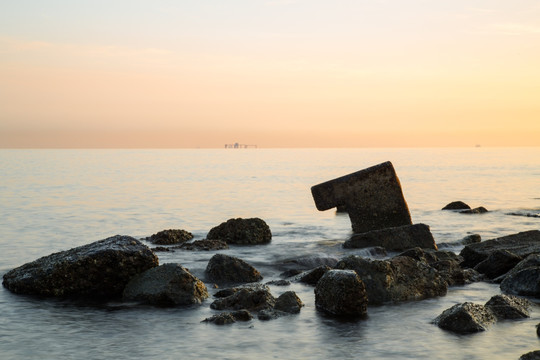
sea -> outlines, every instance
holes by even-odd
[[[292,265],[339,258],[352,254],[368,257],[377,257],[364,249],[344,249],[341,244],[353,234],[348,215],[333,210],[317,211],[311,193],[311,186],[387,161],[393,162],[414,223],[429,224],[436,241],[442,248],[460,253],[460,240],[471,234],[479,234],[484,240],[540,228],[540,148],[471,148],[239,149],[0,149],[0,274],[45,255],[83,245],[118,234],[143,239],[164,229],[183,229],[193,233],[195,240],[204,239],[211,228],[231,218],[261,218],[270,226],[273,236],[270,245],[236,246],[218,252],[238,257],[255,266],[264,276],[262,283],[281,279],[281,274]],[[540,348],[536,327],[540,320],[540,305],[533,303],[529,319],[497,322],[484,332],[461,336],[438,328],[431,321],[451,305],[467,301],[482,304],[501,291],[497,284],[482,282],[449,288],[446,296],[417,301],[369,307],[367,319],[344,319],[331,317],[316,310],[313,286],[293,282],[287,286],[269,285],[275,298],[285,291],[294,290],[305,305],[300,313],[268,321],[254,320],[221,326],[201,321],[217,313],[211,307],[212,297],[197,306],[164,308],[118,302],[95,304],[17,295],[0,286],[0,358],[5,359],[373,359],[517,359],[523,354]],[[158,252],[160,263],[179,263],[203,280],[207,262],[216,251]],[[441,210],[448,202],[462,200],[472,207],[484,206],[489,213],[470,215]],[[211,296],[218,290],[207,282]]]

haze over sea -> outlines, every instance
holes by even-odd
[[[265,282],[278,279],[290,259],[314,256],[342,257],[349,254],[368,255],[364,250],[342,248],[341,244],[352,234],[348,215],[317,211],[310,193],[310,186],[389,160],[394,164],[414,223],[429,224],[437,243],[453,243],[470,234],[480,234],[483,240],[540,228],[540,207],[540,148],[410,148],[406,149],[207,149],[155,150],[0,150],[0,275],[16,267],[45,255],[120,234],[143,238],[165,229],[186,229],[202,240],[211,228],[233,217],[260,217],[269,224],[274,237],[268,246],[236,247],[220,251],[244,259],[260,270]],[[201,306],[166,309],[131,304],[111,303],[103,305],[75,304],[68,301],[46,300],[12,294],[4,288],[0,288],[0,358],[5,359],[223,359],[493,359],[517,359],[520,355],[540,348],[535,327],[540,321],[540,308],[534,304],[530,319],[498,322],[485,332],[471,335],[456,335],[440,329],[429,322],[444,310],[457,303],[467,301],[483,303],[500,291],[496,284],[480,283],[450,288],[446,297],[368,308],[367,320],[342,321],[326,316],[315,309],[313,287],[292,282],[288,287],[270,286],[274,296],[293,289],[306,305],[299,314],[265,322],[254,319],[250,322],[221,326],[200,322],[215,313],[208,298]],[[161,263],[178,262],[202,279],[212,252],[178,251],[158,254]],[[439,210],[453,200],[461,200],[474,207],[485,206],[490,212],[480,215],[467,215]],[[459,253],[461,247],[457,244],[448,248]],[[217,291],[207,282],[210,293]]]

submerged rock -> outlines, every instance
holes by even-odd
[[[408,249],[417,247],[437,250],[437,246],[429,227],[424,224],[416,224],[414,225],[408,225],[371,231],[360,234],[355,234],[343,244],[343,248],[364,248],[376,246],[380,246],[390,251],[402,251]]]
[[[443,207],[442,210],[460,210],[471,209],[471,207],[467,204],[461,201],[455,201],[453,202],[452,202]]]
[[[328,270],[317,284],[315,290],[315,303],[317,308],[333,315],[342,316],[356,316],[361,317],[367,314],[368,297],[364,283],[359,277],[357,273],[351,270]]]
[[[152,305],[163,306],[170,306],[198,304],[209,296],[206,287],[204,283],[191,274],[189,271],[178,264],[166,264],[150,269],[134,277],[127,285],[123,294],[124,301],[138,301]]]
[[[272,237],[271,230],[264,220],[257,218],[249,218],[247,219],[237,218],[235,219],[230,219],[211,229],[207,235],[207,239],[212,240],[222,240],[229,244],[247,245],[266,244],[270,242]]]
[[[171,245],[176,244],[183,243],[192,239],[193,239],[193,234],[185,230],[179,229],[170,229],[164,230],[157,233],[147,238],[151,243],[158,245]]]
[[[118,235],[86,245],[46,256],[16,268],[5,274],[3,278],[3,285],[9,290],[15,293],[45,296],[64,297],[77,297],[107,300],[120,297],[126,285],[134,276],[158,265],[158,258],[148,247],[132,237]]]
[[[497,250],[506,250],[520,257],[524,258],[529,255],[535,253],[540,253],[540,230],[531,230],[502,237],[468,245],[463,248],[460,254],[464,259],[462,266],[472,268],[485,259],[492,253]]]
[[[486,213],[489,211],[484,207],[477,207],[477,208],[460,211],[461,214],[481,214]]]
[[[259,271],[245,261],[235,257],[222,254],[215,254],[210,260],[207,266],[206,271],[207,276],[213,281],[220,283],[243,283],[256,282],[262,280],[263,278]]]
[[[465,303],[457,304],[446,310],[433,321],[438,326],[443,329],[463,334],[485,331],[488,327],[496,321],[496,317],[490,309],[482,305],[466,302]]]
[[[214,240],[202,239],[204,240],[199,240],[189,243],[185,243],[175,248],[183,250],[198,251],[213,251],[218,250],[229,249],[228,245],[225,241],[219,240]]]
[[[245,310],[239,310],[232,312],[225,312],[218,314],[212,316],[212,317],[204,319],[203,322],[213,323],[217,325],[224,325],[234,323],[238,321],[250,321],[253,317],[249,311]]]
[[[353,232],[360,233],[375,230],[412,224],[408,207],[403,195],[399,180],[391,162],[388,161],[311,187],[312,195],[318,210],[322,211],[337,207],[344,206],[349,214]]]

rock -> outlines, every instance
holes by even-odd
[[[116,235],[112,237],[86,245],[46,256],[16,268],[5,274],[3,278],[3,285],[13,293],[70,298],[78,297],[105,300],[121,297],[124,287],[134,276],[158,265],[158,258],[148,247],[132,237]]]
[[[518,233],[465,246],[460,253],[464,260],[461,265],[465,267],[473,268],[479,263],[484,260],[493,252],[497,250],[506,250],[520,257],[524,258],[529,255],[535,253],[540,253],[540,230],[532,230]]]
[[[275,303],[274,309],[280,311],[287,313],[294,314],[299,313],[301,308],[305,305],[303,303],[294,291],[287,291],[278,297]]]
[[[218,283],[241,283],[256,282],[262,280],[263,278],[259,271],[246,262],[238,258],[222,254],[215,254],[210,260],[206,268],[206,273],[211,280]]]
[[[529,313],[528,309],[532,304],[526,299],[514,296],[502,295],[495,295],[484,305],[491,310],[498,320],[508,319],[512,319],[529,318]]]
[[[467,245],[481,242],[481,236],[478,234],[472,234],[463,238],[460,242],[463,245]]]
[[[441,328],[447,330],[462,334],[484,331],[492,324],[496,321],[496,318],[490,309],[482,305],[466,302],[465,303],[457,304],[446,310],[433,321],[436,324]]]
[[[231,219],[211,229],[207,236],[207,240],[222,240],[229,244],[247,245],[266,244],[270,242],[272,237],[271,231],[268,225],[261,218],[249,218],[247,219],[238,218],[234,219]]]
[[[191,274],[189,271],[178,264],[169,263],[148,270],[132,278],[125,288],[123,294],[124,301],[137,301],[153,305],[166,307],[182,305],[199,304],[209,296],[206,287],[204,283]]]
[[[537,351],[532,351],[523,355],[518,359],[520,360],[540,360],[540,350],[535,350]]]
[[[169,247],[159,246],[150,249],[154,252],[174,252],[174,250]]]
[[[219,240],[214,240],[202,239],[204,240],[199,240],[189,243],[185,243],[175,248],[183,250],[198,251],[213,251],[218,250],[229,249],[228,245],[225,241]]]
[[[259,311],[265,309],[273,309],[276,302],[276,300],[272,295],[268,289],[262,288],[240,288],[231,295],[226,297],[215,300],[211,305],[211,309],[222,310],[228,309],[235,310],[245,309],[249,311]]]
[[[338,316],[345,316],[364,317],[367,313],[367,309],[368,299],[365,286],[363,282],[355,272],[351,270],[329,270],[319,281],[315,288],[315,303],[317,308],[325,312]]]
[[[231,312],[226,312],[218,314],[204,320],[201,322],[206,322],[213,323],[217,325],[223,325],[233,323],[237,321],[248,321],[253,318],[250,312],[246,310],[241,310],[237,311]]]
[[[531,254],[519,263],[511,270],[507,274],[503,279],[500,286],[501,290],[505,293],[510,294],[535,297],[540,298],[540,254]]]
[[[390,251],[401,251],[416,247],[432,249],[438,249],[428,226],[424,224],[416,224],[414,225],[408,225],[371,231],[360,234],[355,234],[343,244],[343,248],[363,248],[377,246],[381,246]]]
[[[217,298],[222,298],[230,296],[239,291],[242,289],[247,289],[251,291],[259,290],[270,291],[269,286],[258,283],[254,283],[256,284],[247,284],[242,286],[223,289],[216,292],[213,296]]]
[[[455,201],[453,202],[452,202],[443,207],[442,210],[458,210],[471,209],[471,207],[467,204],[461,201]]]
[[[193,238],[193,234],[184,230],[178,229],[170,229],[168,230],[164,230],[157,233],[146,239],[154,244],[161,245],[169,245],[183,243],[192,239]]]
[[[461,211],[458,213],[465,214],[480,214],[487,213],[488,211],[486,208],[482,207],[477,207],[477,208],[466,210]]]
[[[337,207],[345,206],[349,215],[354,233],[361,233],[369,231],[412,224],[408,207],[403,195],[400,183],[392,164],[388,161],[357,172],[316,185],[311,188],[312,195],[318,210],[322,211]]]
[[[506,250],[494,250],[487,258],[476,265],[474,269],[483,274],[492,279],[496,278],[506,273],[518,264],[522,259],[522,258]]]
[[[281,286],[287,286],[291,285],[291,282],[287,280],[274,280],[267,282],[266,285]]]
[[[305,283],[311,285],[316,285],[317,283],[320,279],[327,271],[332,269],[328,266],[324,265],[316,268],[308,272],[300,278],[300,282]]]
[[[337,257],[326,254],[312,254],[284,260],[281,266],[286,267],[294,266],[295,270],[310,270],[320,266],[325,266],[334,267],[339,260]]]
[[[432,297],[445,295],[447,291],[447,284],[444,278],[440,275],[438,271],[425,263],[406,256],[397,256],[389,260],[369,260],[353,255],[343,259],[336,265],[336,269],[346,269],[355,270],[361,279],[365,284],[370,305],[378,305],[395,302],[424,299]]]

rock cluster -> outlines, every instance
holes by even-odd
[[[485,305],[476,304],[468,302],[457,304],[446,310],[432,322],[443,329],[462,334],[484,331],[497,321],[499,320],[524,318],[529,317],[528,309],[531,305],[529,301],[525,299],[513,296],[501,295],[493,296]]]

